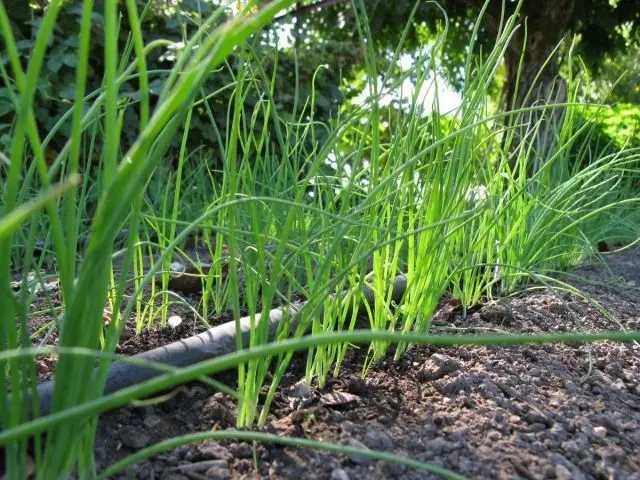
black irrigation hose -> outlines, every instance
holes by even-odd
[[[156,362],[176,367],[184,367],[236,351],[236,323],[232,321],[212,328],[197,335],[135,355],[133,358]],[[111,366],[105,383],[104,394],[112,393],[160,375],[166,372],[155,369],[117,360]],[[273,340],[283,319],[289,319],[292,329],[296,327],[297,316],[290,314],[304,307],[306,302],[299,302],[270,310],[266,319],[269,323],[269,341]],[[55,381],[48,381],[37,386],[40,410],[40,415],[48,415],[51,411]],[[398,303],[406,291],[406,278],[398,275],[393,284],[392,301]],[[240,332],[244,349],[249,345],[251,326],[251,317],[242,317],[240,321]],[[369,304],[373,303],[374,291],[365,285],[362,290],[363,296]],[[256,315],[255,322],[264,321],[262,313]],[[336,295],[330,295],[333,300]]]

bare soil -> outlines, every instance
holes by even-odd
[[[507,347],[414,347],[397,362],[389,359],[375,365],[364,379],[360,377],[365,349],[350,351],[338,378],[331,378],[324,389],[312,388],[301,402],[296,384],[304,376],[304,357],[296,358],[282,383],[264,431],[391,452],[448,469],[471,478],[502,479],[640,479],[640,345],[602,342],[590,345],[546,345]],[[465,320],[449,301],[444,301],[433,322],[433,333],[513,333],[598,331],[619,329],[640,330],[640,249],[631,249],[606,256],[608,267],[594,263],[581,266],[563,279],[606,308],[609,319],[594,306],[573,294],[534,289],[478,307]],[[431,479],[431,475],[361,457],[346,457],[322,451],[248,443],[210,441],[171,450],[130,468],[118,478],[161,479],[364,479]],[[95,450],[98,471],[147,445],[182,434],[235,427],[235,400],[201,385],[192,384],[179,388],[167,402],[145,407],[126,407],[101,416]],[[203,328],[188,320],[176,329],[154,330],[138,336],[127,330],[117,352],[133,354],[197,333]],[[326,394],[344,392],[343,400],[327,406]],[[42,378],[48,377],[52,366],[43,359]],[[232,373],[219,379],[233,383]],[[177,313],[188,318],[188,309]],[[43,324],[35,318],[33,327]]]

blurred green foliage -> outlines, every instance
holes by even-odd
[[[632,49],[616,52],[606,56],[600,68],[594,76],[592,89],[597,92],[608,92],[607,97],[607,102],[640,104],[640,70],[637,63],[640,50],[640,42],[635,42]]]
[[[578,35],[578,52],[593,72],[602,67],[606,55],[627,51],[637,56],[637,51],[633,49],[632,41],[640,39],[640,3],[636,0],[578,0],[568,3],[565,17],[559,19],[555,18],[555,5],[559,4],[558,0],[527,1],[523,2],[520,17],[527,22],[528,37],[527,44],[530,49],[533,43],[550,42],[552,47],[565,36]],[[413,11],[414,16],[405,39],[408,51],[415,50],[415,47],[442,30],[445,24],[442,10],[433,2],[417,2],[413,0],[396,0],[392,2],[364,2],[373,37],[380,51],[393,51]],[[441,0],[437,2],[443,7],[448,17],[449,31],[442,58],[443,72],[456,88],[462,88],[464,79],[464,65],[473,27],[486,0]],[[310,14],[305,28],[330,36],[336,41],[357,43],[356,15],[351,2],[347,0],[336,2]],[[475,41],[486,49],[494,42],[501,17],[507,18],[515,11],[518,2],[490,1]],[[515,44],[513,48],[521,50],[521,44]],[[560,28],[556,28],[557,21],[561,21]]]
[[[591,107],[587,110],[592,112],[592,116],[589,121],[594,124],[597,133],[596,137],[599,143],[611,142],[611,146],[619,148],[624,146],[633,147],[640,147],[640,105],[628,103],[619,103],[607,108],[603,108]]]
[[[247,93],[244,103],[249,119],[253,110],[260,107],[264,90],[272,90],[279,119],[300,123],[309,120],[309,109],[302,113],[314,93],[314,120],[325,123],[336,115],[347,99],[357,96],[367,84],[363,79],[363,56],[356,25],[356,16],[351,2],[330,2],[323,8],[281,18],[251,43],[253,52],[245,57],[231,57],[227,64],[213,75],[202,93],[209,98],[195,108],[188,139],[190,151],[203,145],[215,152],[218,160],[225,156],[231,89],[223,88],[233,83],[240,65],[257,72],[256,77],[274,85],[257,85]],[[604,90],[610,87],[624,70],[631,70],[614,91],[614,101],[640,102],[640,83],[633,46],[639,30],[632,20],[640,15],[640,4],[632,0],[582,0],[574,9],[566,24],[567,32],[580,34],[579,49],[593,73],[594,81]],[[61,12],[37,86],[35,113],[43,138],[73,104],[81,4],[80,0],[68,0]],[[364,2],[373,37],[377,44],[379,71],[389,69],[392,75],[402,74],[401,66],[389,64],[404,30],[403,52],[414,56],[418,45],[431,41],[444,25],[442,11],[432,2],[422,2],[416,7],[415,0],[397,0],[393,2]],[[162,90],[167,70],[172,66],[181,44],[213,10],[219,1],[177,0],[137,0],[145,43],[161,38],[175,42],[176,49],[153,50],[148,56],[147,64],[151,73],[150,90],[152,105]],[[455,89],[463,88],[469,36],[483,0],[446,0],[441,2],[447,11],[450,30],[437,68]],[[4,0],[24,63],[30,54],[47,1]],[[95,1],[87,92],[98,90],[103,82],[103,0]],[[134,77],[120,89],[120,104],[123,121],[122,150],[126,149],[137,136],[139,87]],[[619,106],[616,114],[602,117],[601,135],[618,144],[632,130],[635,117]],[[0,84],[0,150],[6,149],[13,127],[14,109],[9,91],[16,86]],[[482,46],[493,41],[496,6],[491,4],[476,40]],[[400,104],[391,104],[380,127],[383,140],[393,126],[394,109],[405,108]],[[246,127],[259,132],[265,127],[273,133],[273,119],[258,115],[254,123]],[[120,53],[126,52],[129,28],[123,14],[118,41]],[[61,147],[70,129],[70,122],[66,122],[51,146],[54,155]],[[509,75],[503,64],[491,93],[497,98]],[[318,123],[313,125],[315,142],[323,142],[327,130]],[[7,55],[0,37],[0,64],[12,75]],[[273,155],[279,155],[278,143],[274,133],[265,147]],[[523,13],[533,16],[541,14],[532,2],[525,2]],[[404,31],[412,12],[416,15],[409,28]],[[508,1],[505,12],[509,14],[515,5]],[[263,152],[243,152],[251,158]],[[117,0],[124,12],[124,1]],[[179,148],[177,134],[174,148]],[[315,146],[304,145],[311,152]],[[301,1],[302,9],[310,6]]]
[[[190,150],[204,145],[217,152],[217,160],[224,158],[228,113],[232,89],[223,88],[232,84],[240,67],[260,72],[256,77],[275,84],[271,86],[279,115],[285,120],[293,120],[292,113],[296,104],[299,115],[312,93],[312,81],[321,59],[335,53],[314,45],[314,55],[299,55],[296,60],[292,46],[276,49],[273,44],[281,33],[276,26],[252,41],[250,54],[232,56],[223,68],[213,74],[202,92],[209,99],[195,107],[188,138]],[[43,138],[73,105],[75,76],[82,1],[67,1],[58,17],[54,35],[50,40],[46,60],[39,78],[34,111]],[[154,49],[147,57],[147,68],[151,72],[149,88],[153,107],[163,88],[166,75],[183,43],[211,13],[216,5],[196,0],[180,0],[176,2],[153,1],[149,3],[138,0],[145,43],[160,39],[174,42],[176,49]],[[46,2],[30,4],[21,0],[5,0],[5,6],[11,18],[23,63],[27,61],[41,22]],[[315,90],[314,120],[326,121],[336,114],[344,99],[340,89],[340,71],[327,66],[317,73],[313,86]],[[98,0],[94,6],[87,89],[88,93],[99,90],[103,81],[104,21],[102,14],[103,1]],[[119,91],[121,112],[123,116],[121,149],[125,150],[137,136],[139,87],[135,77],[124,83]],[[13,81],[8,85],[0,83],[0,151],[6,148],[12,131],[15,111],[9,88],[16,90]],[[257,86],[245,96],[244,105],[250,117],[267,87]],[[122,15],[118,41],[120,54],[126,53],[130,30],[127,24],[127,15]],[[54,156],[70,133],[71,122],[67,121],[50,147]],[[0,64],[12,75],[7,52],[0,37]],[[260,132],[268,120],[258,114],[256,122],[248,127]],[[315,139],[322,141],[326,131],[318,126]],[[271,154],[278,155],[278,145],[276,141],[269,147]],[[125,65],[134,61],[133,57],[124,55]],[[121,11],[125,10],[125,1],[117,0]],[[179,148],[180,135],[176,135],[174,148]]]
[[[602,125],[603,132],[613,140],[615,144],[619,147],[623,146],[627,142],[636,147],[640,146],[640,105],[628,103],[618,103],[609,109],[598,112],[598,124]]]

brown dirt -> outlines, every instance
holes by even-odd
[[[296,401],[293,388],[304,375],[304,358],[296,358],[279,390],[265,431],[386,451],[440,466],[471,478],[528,479],[640,479],[640,346],[602,342],[591,345],[551,345],[504,347],[413,348],[398,361],[386,360],[374,366],[364,380],[360,378],[363,351],[350,351],[338,378],[330,378],[325,389],[312,388],[305,403]],[[640,248],[606,256],[610,270],[595,264],[582,266],[566,279],[608,310],[612,318],[605,318],[596,307],[571,294],[535,289],[480,307],[465,320],[445,302],[434,320],[433,333],[543,332],[612,330],[621,328],[640,330]],[[328,479],[387,478],[426,479],[435,477],[401,467],[358,457],[350,458],[324,452],[268,445],[211,441],[174,449],[132,467],[119,478],[161,479],[248,478],[309,478]],[[98,471],[137,450],[167,438],[194,432],[235,427],[235,404],[231,397],[196,384],[183,387],[167,402],[141,408],[126,407],[101,416],[95,449]],[[123,354],[144,350],[194,333],[194,323],[185,322],[187,331],[166,329],[138,337],[130,334],[120,347]],[[352,394],[344,404],[323,406],[322,396],[336,391]]]

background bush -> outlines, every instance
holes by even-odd
[[[82,3],[69,0],[60,13],[38,83],[35,110],[39,129],[43,139],[72,106],[75,93],[75,73]],[[280,33],[272,30],[263,33],[251,43],[256,55],[251,56],[262,60],[246,67],[260,70],[264,79],[276,83],[271,86],[278,115],[289,121],[296,101],[300,111],[311,95],[313,76],[327,46],[315,48],[315,55],[302,55],[294,59],[294,48],[272,48]],[[228,122],[228,107],[233,89],[227,87],[233,84],[239,61],[238,56],[231,56],[223,67],[210,77],[202,91],[204,96],[213,95],[195,109],[188,135],[189,151],[201,146],[213,147],[219,153],[210,157],[215,168],[222,157]],[[211,3],[194,0],[181,0],[170,8],[163,1],[138,2],[145,45],[156,39],[171,40],[178,50],[185,39],[190,38],[204,19],[211,14],[213,7]],[[9,0],[5,4],[12,23],[24,66],[26,64],[44,13],[45,1],[31,6],[22,0]],[[338,70],[328,67],[319,70],[315,80],[314,118],[322,123],[335,116],[343,101]],[[98,0],[94,5],[87,85],[87,93],[99,90],[103,81],[104,21],[102,14],[103,2]],[[149,88],[153,108],[163,88],[166,74],[176,59],[176,50],[170,49],[153,49],[147,58],[147,66],[151,74]],[[0,86],[0,150],[7,150],[15,117],[15,113],[8,85]],[[137,108],[120,108],[123,115],[121,149],[126,150],[136,138],[139,121]],[[139,84],[133,77],[120,90],[120,107],[132,104],[139,100]],[[48,147],[47,153],[50,161],[56,156],[70,132],[71,122],[67,121],[61,127],[61,134]],[[122,16],[117,48],[121,52],[130,52],[129,28],[126,16]],[[259,101],[265,88],[260,87],[248,92],[243,105],[249,115]],[[0,58],[3,69],[10,73],[8,54],[3,53]],[[325,130],[316,125],[316,140],[321,141],[325,138]],[[263,128],[262,121],[250,125],[258,134]],[[170,151],[178,149],[181,135],[177,135]],[[272,154],[278,154],[278,143],[274,142],[269,146]],[[125,3],[119,0],[120,11],[126,11]],[[0,38],[0,51],[5,51],[3,42]],[[223,23],[227,18],[223,15],[218,22]]]

